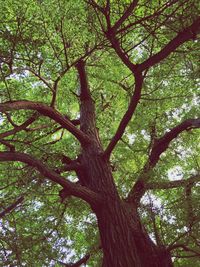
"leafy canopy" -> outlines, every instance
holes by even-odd
[[[103,147],[107,147],[131,101],[135,82],[130,70],[117,53],[105,32],[107,24],[105,16],[96,6],[106,7],[105,1],[61,0],[36,1],[32,0],[14,1],[9,0],[5,1],[1,0],[0,47],[0,97],[1,103],[19,100],[25,100],[42,103],[52,107],[71,120],[78,121],[80,116],[79,101],[79,80],[75,66],[80,59],[85,60],[88,79],[96,110],[96,122]],[[45,177],[32,166],[18,161],[10,162],[0,164],[0,215],[0,266],[59,266],[60,262],[75,262],[86,254],[92,253],[87,266],[96,266],[101,257],[101,250],[98,250],[99,238],[96,219],[89,206],[84,201],[70,196],[62,204],[58,193],[61,187]],[[153,67],[146,69],[140,101],[132,118],[111,156],[111,163],[116,184],[122,198],[126,198],[132,186],[140,174],[149,158],[154,142],[186,119],[195,119],[199,117],[200,91],[199,38],[195,34],[192,39],[188,40]],[[176,266],[198,266],[197,258],[200,254],[199,235],[199,212],[200,205],[199,198],[200,144],[199,129],[187,129],[171,142],[160,158],[156,166],[151,170],[148,190],[141,200],[140,213],[143,221],[150,235],[155,242],[175,246],[172,255]],[[138,3],[134,11],[117,29],[117,39],[124,54],[133,64],[140,64],[163,49],[175,36],[191,25],[199,13],[199,1],[144,1]],[[79,142],[70,132],[48,117],[30,109],[3,111],[0,118],[0,151],[18,151],[31,155],[39,160],[55,171],[63,167],[63,155],[75,160],[80,151]],[[132,2],[128,0],[124,1],[112,0],[110,4],[110,24],[114,26]],[[73,182],[77,181],[76,172],[63,171],[62,176]],[[14,203],[13,207],[4,214],[4,211]],[[181,182],[174,184],[177,179]]]

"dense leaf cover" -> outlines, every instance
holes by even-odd
[[[102,255],[98,227],[95,215],[90,207],[92,202],[100,201],[98,194],[78,183],[77,159],[81,151],[81,146],[89,141],[89,136],[80,130],[80,96],[81,78],[79,63],[85,61],[85,70],[96,112],[96,128],[106,156],[110,159],[114,180],[121,198],[138,202],[138,210],[144,226],[156,244],[165,246],[169,249],[175,266],[199,266],[200,252],[200,203],[199,199],[200,191],[200,129],[200,63],[200,44],[199,35],[200,30],[199,1],[191,0],[146,1],[114,0],[110,1],[80,0],[33,0],[5,1],[1,0],[0,33],[0,199],[0,266],[61,266],[65,263],[75,263],[82,259],[76,266],[87,261],[87,266],[100,266]],[[62,194],[61,188],[66,188],[67,196]]]

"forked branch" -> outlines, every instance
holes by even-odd
[[[143,170],[139,176],[133,187],[130,191],[128,196],[127,199],[128,202],[133,202],[137,204],[139,204],[140,200],[145,193],[148,188],[149,190],[152,185],[153,184],[147,184],[151,176],[150,177],[150,172],[152,169],[157,163],[162,153],[164,153],[167,149],[171,141],[172,141],[181,133],[186,130],[192,130],[190,129],[200,128],[200,119],[187,119],[177,126],[173,128],[168,132],[165,134],[160,138],[156,140],[153,146],[148,160]],[[184,184],[183,180],[182,182],[177,181],[173,183],[168,183],[169,188],[172,188],[179,187],[181,183],[181,185],[185,185]],[[167,186],[167,185],[163,183],[164,184],[160,184],[160,186]],[[160,188],[158,183],[156,187]]]
[[[22,110],[20,109],[29,110],[34,110],[39,112],[39,113],[52,119],[56,122],[60,124],[63,128],[68,130],[70,132],[79,140],[82,145],[84,145],[90,142],[90,141],[89,137],[80,130],[74,126],[74,124],[68,119],[56,110],[44,104],[39,102],[35,102],[24,100],[21,100],[17,101],[7,102],[0,104],[0,112],[3,112],[13,110]]]
[[[118,29],[123,23],[133,12],[137,5],[139,1],[137,0],[133,0],[131,4],[129,6],[125,11],[118,21],[116,22],[112,28],[112,31],[116,32]]]
[[[26,130],[26,128],[30,125],[37,119],[38,115],[39,114],[35,113],[23,123],[20,125],[15,127],[11,130],[1,133],[0,134],[0,139],[4,138],[11,135],[15,134],[20,131],[25,130]]]
[[[50,169],[44,164],[39,160],[29,155],[24,153],[12,152],[0,152],[0,161],[4,162],[11,161],[17,161],[25,163],[33,167],[39,171],[43,176],[52,181],[60,185],[66,190],[68,190],[69,194],[75,196],[84,200],[90,204],[91,205],[95,206],[99,204],[102,204],[102,198],[96,193],[83,186],[74,183],[64,178],[57,173]]]

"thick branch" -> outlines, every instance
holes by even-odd
[[[56,169],[56,173],[60,173],[59,174],[63,172],[69,171],[73,171],[77,172],[78,171],[83,167],[75,160],[70,163],[65,165],[58,169]]]
[[[59,175],[55,172],[51,170],[39,160],[38,160],[33,157],[29,155],[24,153],[10,152],[0,152],[0,161],[19,161],[27,164],[35,168],[44,176],[50,180],[60,185],[64,188],[69,191],[69,194],[80,198],[84,200],[90,204],[96,206],[94,205],[102,204],[102,200],[100,196],[92,191],[83,186],[76,184],[73,183],[65,179],[61,176]]]
[[[80,85],[80,99],[83,100],[90,99],[91,97],[91,93],[90,93],[88,84],[87,77],[85,69],[85,62],[82,60],[80,60],[76,65],[77,70],[78,70]]]
[[[175,127],[168,132],[162,137],[158,139],[155,142],[152,148],[150,155],[149,160],[146,164],[142,172],[139,176],[133,187],[130,191],[128,195],[127,200],[129,202],[133,202],[137,204],[139,204],[140,200],[148,188],[146,187],[147,183],[150,178],[150,172],[152,168],[156,165],[159,160],[160,155],[164,152],[165,152],[169,145],[171,141],[175,139],[179,134],[185,130],[189,130],[195,128],[200,128],[200,119],[188,119],[183,122],[179,125]],[[175,186],[176,184],[175,182],[173,185]],[[170,186],[173,184],[171,182]],[[178,180],[177,183],[178,184],[179,184]]]
[[[80,129],[89,136],[96,139],[98,143],[99,141],[96,129],[95,107],[95,106],[92,98],[87,77],[85,62],[83,60],[79,60],[76,65],[76,67],[78,72],[80,85]]]
[[[149,165],[150,167],[154,167],[158,161],[161,154],[166,151],[171,141],[175,139],[181,132],[195,128],[200,128],[200,118],[196,119],[188,119],[184,121],[179,125],[175,127],[168,132],[162,137],[157,140],[154,145],[151,151],[151,153],[149,159]]]
[[[0,104],[0,112],[3,112],[11,110],[18,110],[22,109],[31,110],[35,110],[39,112],[39,113],[52,119],[73,134],[82,144],[86,144],[90,142],[90,140],[88,136],[84,134],[84,133],[74,126],[74,124],[68,119],[56,110],[42,103],[23,100],[19,100],[21,101],[16,101],[8,102]]]
[[[120,140],[128,124],[131,119],[134,112],[140,99],[142,86],[143,80],[142,74],[140,73],[139,72],[136,76],[135,85],[135,90],[130,103],[128,109],[124,115],[122,119],[114,136],[106,149],[104,154],[106,158],[109,158],[118,141]]]
[[[24,198],[22,195],[21,197],[19,197],[16,201],[6,208],[5,209],[4,211],[0,212],[0,218],[2,218],[7,214],[9,213],[16,208],[19,204],[23,202]]]
[[[192,39],[195,39],[197,34],[200,33],[200,17],[198,17],[192,24],[192,25],[188,27],[181,32],[178,33],[176,37],[172,40],[159,52],[149,58],[145,61],[139,65],[139,70],[142,71],[151,67],[152,66],[153,66],[161,61],[166,58],[173,52],[181,45],[185,42]]]

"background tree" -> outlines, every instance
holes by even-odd
[[[199,2],[194,0],[144,1],[115,0],[111,1],[80,0],[74,1],[57,0],[39,1],[32,0],[14,1],[0,1],[1,10],[0,39],[0,110],[1,114],[0,121],[0,177],[1,181],[0,228],[0,266],[80,266],[84,263],[88,266],[120,267],[197,266],[200,255],[199,210],[200,206],[199,197],[200,170],[199,163],[200,94],[199,87],[199,42],[198,35],[200,31]]]

